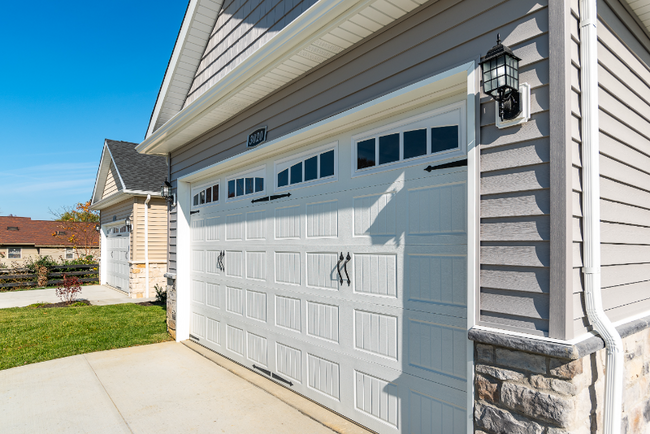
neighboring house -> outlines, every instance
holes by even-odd
[[[22,265],[31,260],[36,260],[44,256],[49,256],[56,260],[70,260],[89,255],[98,256],[99,250],[99,235],[95,229],[95,223],[77,223],[53,221],[36,220],[26,217],[1,216],[0,221],[0,263],[7,266]]]
[[[142,155],[135,151],[135,143],[116,141],[106,139],[104,145],[92,197],[91,209],[100,210],[101,232],[101,251],[100,282],[124,291],[134,298],[151,297],[155,296],[154,286],[158,284],[164,287],[167,258],[167,203],[160,195],[160,189],[166,179],[168,168],[165,157]]]
[[[574,0],[301,0],[191,0],[163,81],[145,139],[136,148],[140,153],[167,155],[177,203],[169,213],[168,323],[177,340],[191,339],[381,433],[602,433],[604,423],[621,414],[626,433],[649,432],[650,339],[650,73],[649,0]],[[494,45],[498,34],[520,59],[519,79],[530,87],[529,114],[513,125],[502,124],[493,99],[484,94],[479,62]],[[620,356],[604,364],[603,340],[595,333],[585,305],[602,288],[604,313],[624,336],[625,379],[606,382],[604,372],[615,375]],[[623,387],[624,406],[609,406],[603,391]]]

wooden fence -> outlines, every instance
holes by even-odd
[[[63,283],[63,275],[72,276],[77,276],[82,283],[99,283],[99,264],[89,264],[87,265],[66,265],[50,267],[47,271],[47,280],[45,284],[40,286],[56,286]],[[24,268],[22,269],[0,269],[0,290],[10,290],[14,288],[26,288],[39,286],[38,282],[39,274],[33,273],[28,269]]]

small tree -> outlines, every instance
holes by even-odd
[[[56,291],[56,295],[64,302],[69,305],[76,301],[77,296],[81,293],[81,281],[76,276],[72,276],[68,277],[65,273],[63,279],[63,286],[57,287]]]
[[[93,256],[93,252],[99,245],[98,238],[95,229],[95,224],[99,222],[99,212],[90,209],[91,201],[77,203],[74,207],[65,207],[58,212],[49,211],[56,216],[59,223],[60,230],[51,235],[62,238],[72,245],[79,255],[84,257]]]

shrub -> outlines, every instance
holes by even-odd
[[[75,302],[77,297],[81,292],[81,283],[79,279],[75,276],[68,276],[64,274],[63,279],[63,286],[56,289],[56,294],[62,301],[69,305]]]
[[[57,265],[57,263],[51,256],[47,255],[45,256],[40,256],[35,260],[31,257],[26,260],[24,264],[24,267],[29,269],[31,273],[37,273],[39,268],[44,267],[48,269],[52,267]]]
[[[156,302],[163,303],[166,307],[167,301],[167,294],[166,289],[157,284],[155,284],[154,288],[156,292]]]

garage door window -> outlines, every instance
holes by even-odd
[[[264,174],[265,168],[261,167],[253,171],[235,176],[227,180],[228,196],[227,196],[229,200],[264,192],[265,190]]]
[[[193,189],[193,199],[192,203],[193,207],[199,207],[199,206],[219,202],[219,183],[213,183],[207,186],[200,187],[197,189]]]
[[[353,149],[355,156],[356,172],[381,170],[381,166],[391,168],[400,162],[429,157],[448,158],[454,156],[454,151],[462,151],[462,127],[464,115],[464,105],[457,104],[452,108],[447,108],[412,119],[402,124],[393,124],[380,129],[370,131],[354,138]]]
[[[334,179],[336,175],[336,148],[335,144],[331,144],[324,147],[286,159],[279,160],[275,165],[276,189],[283,189],[298,184],[307,185],[311,185],[320,181],[328,181]]]

